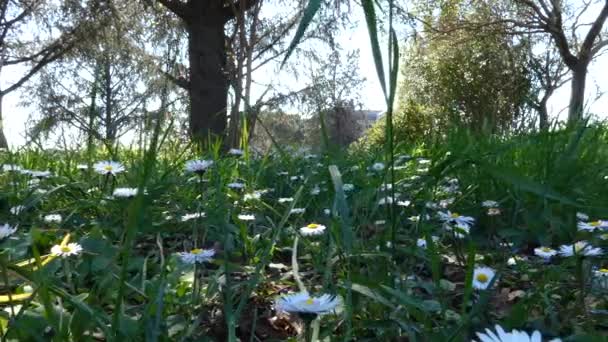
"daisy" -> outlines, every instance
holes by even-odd
[[[306,209],[304,208],[293,208],[292,210],[291,208],[290,214],[300,214],[304,213]]]
[[[228,151],[228,154],[234,156],[239,157],[243,155],[244,153],[244,151],[240,149],[232,148]]]
[[[501,210],[498,208],[488,208],[487,213],[488,216],[496,216],[501,214]]]
[[[182,262],[190,264],[208,262],[212,260],[212,258],[215,254],[215,250],[211,249],[206,250],[204,249],[195,248],[189,252],[182,252],[178,253],[179,257],[181,258]]]
[[[511,257],[507,260],[507,265],[512,266],[514,266],[527,260],[525,257],[517,256],[518,255]]]
[[[607,277],[608,279],[608,268],[601,268],[599,269],[594,271],[594,275],[598,277]]]
[[[255,220],[255,216],[252,214],[240,214],[236,217],[240,220],[245,221],[251,221]]]
[[[245,186],[245,184],[238,182],[232,182],[234,183],[229,183],[228,182],[227,187],[235,190],[239,190],[244,188]]]
[[[194,219],[200,218],[204,218],[206,216],[204,212],[203,214],[202,212],[200,213],[192,213],[186,214],[181,217],[181,221],[184,222]]]
[[[604,233],[604,234],[599,235],[599,238],[603,240],[608,240],[608,233]]]
[[[244,195],[244,201],[257,200],[259,200],[261,197],[262,193],[257,191],[256,191],[252,193],[248,193]]]
[[[403,200],[405,201],[397,201],[397,206],[406,207],[410,206],[411,205],[411,201],[407,200]]]
[[[344,184],[343,184],[342,188],[344,192],[349,192],[354,190],[355,188],[356,187],[352,184],[348,183]]]
[[[426,249],[427,245],[427,242],[425,238],[421,238],[417,239],[417,246],[421,248]],[[435,236],[431,236],[431,238],[433,242],[437,242],[439,239],[439,237]]]
[[[278,201],[280,203],[286,203],[293,202],[293,198],[289,197],[290,198],[279,198]]]
[[[110,175],[115,176],[120,173],[125,171],[125,167],[121,163],[114,161],[101,161],[94,164],[93,167],[96,172],[103,175]]]
[[[311,188],[310,194],[314,196],[319,195],[321,191],[321,189],[317,186],[315,186],[312,190]]]
[[[16,232],[17,228],[15,227],[13,227],[8,224],[3,224],[5,225],[0,225],[0,240],[1,240],[11,235]]]
[[[491,200],[486,200],[481,203],[482,207],[489,208],[495,208],[499,207],[499,203],[495,201]]]
[[[380,162],[375,162],[371,167],[372,170],[377,172],[381,171],[385,169],[385,164]]]
[[[320,224],[312,223],[311,223],[306,226],[299,229],[299,232],[304,236],[308,236],[319,235],[323,234],[326,229],[326,226]]]
[[[463,216],[455,212],[453,213],[448,210],[447,212],[438,212],[438,214],[441,220],[448,223],[454,223],[458,226],[463,227],[461,226],[465,226],[469,227],[474,223],[475,219],[472,217],[467,216]]]
[[[470,226],[466,225],[461,225],[457,224],[455,225],[451,225],[447,223],[445,223],[443,227],[446,231],[450,232],[454,232],[455,236],[458,238],[465,238],[470,232]]]
[[[33,177],[41,179],[42,178],[47,178],[51,176],[53,174],[49,171],[31,171],[30,174]]]
[[[584,241],[579,241],[572,245],[564,245],[560,246],[559,254],[565,257],[577,255],[588,256],[597,256],[603,254],[602,249],[598,247],[592,247],[588,242]]]
[[[323,209],[323,211],[324,215],[328,216],[331,215],[331,210],[328,208],[327,208]],[[606,234],[607,235],[608,237],[608,234]]]
[[[2,167],[2,171],[6,172],[10,172],[10,171],[14,172],[18,172],[23,170],[21,166],[13,164],[3,164]]]
[[[576,215],[577,219],[581,221],[587,221],[589,220],[589,216],[586,214],[581,212],[577,212]]]
[[[538,330],[533,332],[532,335],[528,335],[526,332],[522,331],[514,330],[510,332],[505,332],[503,328],[499,325],[495,325],[495,329],[496,333],[486,328],[484,333],[476,333],[479,339],[479,342],[541,342],[542,338],[541,334]],[[561,342],[560,338],[549,341],[552,342]]]
[[[490,283],[495,276],[495,270],[489,267],[475,267],[473,275],[472,285],[474,289],[483,290],[487,289]]]
[[[597,229],[603,229],[608,228],[608,221],[596,220],[598,221],[586,222],[578,222],[577,226],[579,230],[593,231]]]
[[[113,193],[114,198],[115,197],[122,198],[131,198],[136,196],[138,192],[138,188],[116,188]]]
[[[62,219],[62,216],[59,214],[51,214],[44,216],[43,220],[47,223],[61,223]]]
[[[201,175],[205,173],[214,163],[212,160],[189,160],[191,161],[187,161],[185,165],[185,169],[187,172],[194,173]]]
[[[341,300],[339,297],[326,294],[316,297],[311,296],[306,292],[302,292],[298,293],[278,297],[275,302],[275,307],[277,311],[293,313],[310,314],[318,315],[321,314],[325,314],[335,310],[337,306],[341,304]]]
[[[54,245],[51,249],[51,254],[55,256],[60,256],[64,258],[68,256],[77,255],[81,253],[83,249],[82,250],[82,246],[77,243],[70,243],[64,246],[58,245]]]
[[[534,253],[538,256],[546,260],[547,260],[558,254],[558,252],[550,247],[542,246],[534,249]]]
[[[79,170],[84,171],[88,170],[88,168],[89,168],[87,164],[79,164],[75,167]]]
[[[25,206],[20,205],[10,208],[10,213],[14,215],[18,215],[23,212],[26,208]]]

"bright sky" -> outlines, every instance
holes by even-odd
[[[360,50],[360,57],[359,64],[361,76],[365,77],[367,81],[363,88],[361,102],[368,109],[381,110],[385,109],[382,92],[377,78],[366,27],[359,8],[355,8],[358,21],[357,27],[349,32],[345,32],[336,38],[345,50]],[[3,104],[4,124],[4,130],[10,146],[21,146],[24,142],[25,123],[32,109],[19,107],[20,96],[28,96],[19,92],[13,92],[4,98]],[[589,112],[606,119],[606,108],[608,108],[608,95],[595,100],[598,94],[608,91],[608,79],[604,76],[608,66],[608,56],[601,56],[591,65],[588,79],[586,99],[592,102],[588,103]],[[560,119],[564,119],[567,113],[564,109],[568,104],[570,89],[570,85],[566,84],[553,95],[549,104],[549,109],[554,117],[560,113]],[[14,78],[19,70],[4,69],[0,83],[4,86]],[[300,81],[295,80],[289,75],[281,72],[280,78],[288,77],[280,82],[288,84],[295,89]],[[262,83],[269,82],[270,78],[267,74],[262,77]],[[300,87],[305,86],[301,83]]]

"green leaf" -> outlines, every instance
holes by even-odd
[[[373,0],[363,0],[362,5],[364,12],[365,16],[373,55],[377,73],[385,98],[387,102],[389,97],[387,92],[382,57],[380,46],[378,38],[377,23],[374,4]]]
[[[294,36],[289,46],[286,54],[281,64],[281,68],[283,67],[287,60],[300,42],[303,37],[306,30],[314,18],[319,9],[321,4],[321,0],[309,0],[308,4],[304,11],[303,16],[301,20]]]

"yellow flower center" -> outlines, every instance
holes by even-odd
[[[597,227],[601,225],[601,221],[592,221],[594,222],[590,222],[589,225],[593,227]]]
[[[457,213],[453,213],[449,216],[453,219],[455,219],[459,217],[461,216]]]
[[[193,254],[197,255],[202,253],[203,251],[202,249],[196,248],[197,249],[193,249],[191,252],[191,254]]]
[[[608,268],[602,268],[598,270],[598,272],[604,274],[608,274]]]
[[[308,305],[310,305],[314,304],[314,300],[313,298],[309,298],[304,302]]]
[[[548,253],[552,251],[552,249],[548,247],[542,247],[541,250],[542,251],[546,253]]]
[[[482,283],[484,283],[488,282],[489,278],[486,274],[481,273],[476,276],[476,280]]]
[[[113,167],[110,165],[106,165],[105,167],[104,165],[104,170],[109,172],[113,170]]]
[[[307,227],[308,228],[310,229],[314,229],[319,228],[320,225],[315,223],[310,223],[312,224],[308,224]]]
[[[71,248],[67,246],[63,246],[62,248],[61,246],[61,252],[66,253],[71,252]]]

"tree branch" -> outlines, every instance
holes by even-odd
[[[579,59],[583,60],[588,62],[593,56],[592,52],[594,43],[600,34],[603,26],[605,22],[608,17],[608,1],[605,1],[604,6],[601,11],[597,18],[588,32],[582,44],[578,55]]]
[[[180,18],[185,21],[189,21],[190,17],[188,13],[188,8],[187,4],[179,0],[158,0],[158,3],[159,2]],[[209,0],[204,0],[207,1]]]

